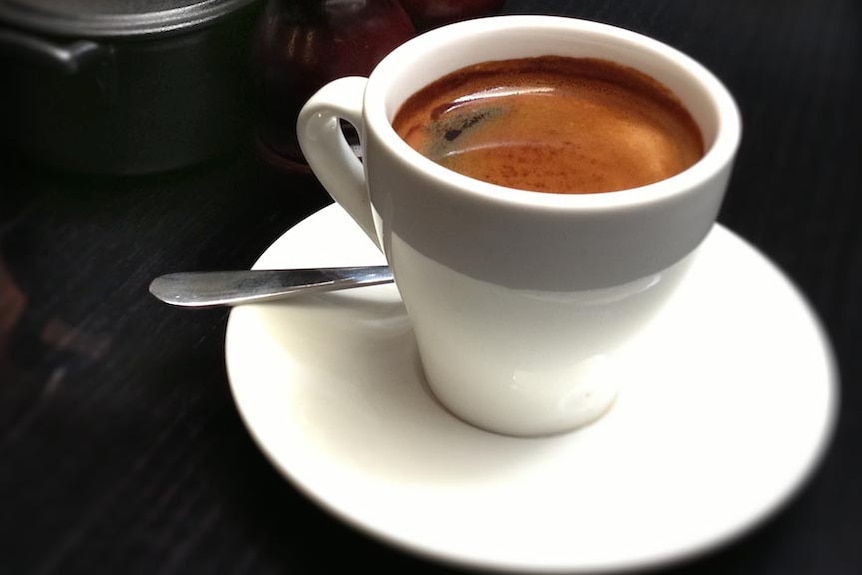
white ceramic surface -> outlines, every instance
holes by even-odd
[[[775,511],[797,491],[816,466],[832,433],[837,403],[837,383],[829,346],[808,306],[780,272],[757,251],[718,225],[704,244],[670,305],[650,324],[619,369],[631,375],[621,380],[619,397],[607,415],[590,426],[568,434],[542,438],[514,438],[484,432],[452,416],[438,404],[424,385],[411,326],[394,286],[380,286],[233,309],[227,327],[226,360],[233,393],[243,419],[263,452],[294,486],[343,520],[385,541],[432,558],[474,567],[555,572],[602,571],[652,566],[682,559],[738,537]],[[289,231],[264,252],[255,268],[379,264],[383,257],[339,206],[329,206]]]
[[[384,251],[395,276],[414,329],[426,378],[437,398],[464,419],[482,427],[521,437],[565,431],[591,422],[606,411],[616,395],[616,383],[624,379],[615,371],[629,339],[660,309],[679,275],[681,263],[710,231],[723,198],[740,136],[740,119],[732,96],[708,70],[687,56],[652,39],[620,28],[572,18],[541,16],[500,16],[457,23],[420,35],[391,52],[366,79],[352,77],[334,80],[312,97],[300,113],[296,132],[308,163],[326,189]],[[487,60],[548,55],[603,58],[644,71],[672,89],[691,112],[704,137],[705,155],[694,166],[670,178],[637,188],[602,194],[552,194],[524,192],[472,179],[438,165],[409,147],[389,124],[401,104],[410,95],[450,71]],[[353,155],[338,127],[341,118],[358,127],[363,151],[362,163]]]

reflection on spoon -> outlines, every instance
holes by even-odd
[[[257,270],[173,273],[158,277],[151,282],[149,290],[154,296],[165,303],[182,307],[205,308],[221,306],[230,306],[274,300],[294,295],[345,289],[355,287],[389,283],[393,281],[392,273],[387,266],[352,267],[280,270]]]

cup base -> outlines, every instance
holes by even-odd
[[[594,359],[591,364],[579,366],[579,374],[572,374],[569,394],[557,397],[557,392],[541,394],[542,382],[534,382],[532,391],[522,388],[515,398],[512,393],[513,385],[503,386],[496,400],[471,401],[470,391],[476,388],[468,383],[469,377],[453,380],[451,374],[439,380],[420,358],[425,385],[429,393],[441,408],[465,423],[487,432],[510,437],[544,437],[574,432],[597,421],[610,411],[617,397],[617,382],[620,375],[607,358]],[[528,382],[521,381],[522,385],[531,386]]]

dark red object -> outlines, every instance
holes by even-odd
[[[339,77],[354,75],[367,76],[381,59],[393,49],[414,35],[415,27],[397,0],[270,0],[260,18],[255,36],[252,67],[254,81],[258,97],[258,135],[265,158],[283,163],[301,170],[304,164],[295,133],[298,111],[311,95],[328,82]]]
[[[425,30],[458,21],[489,15],[498,11],[503,4],[503,0],[399,0],[418,30]]]

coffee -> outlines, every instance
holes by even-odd
[[[411,96],[400,108],[392,123],[397,133],[413,148],[441,165],[468,176],[511,188],[552,193],[599,193],[632,188],[663,180],[687,169],[704,155],[703,140],[697,125],[676,96],[657,80],[632,68],[598,59],[545,56],[482,63],[463,68],[441,78]]]

